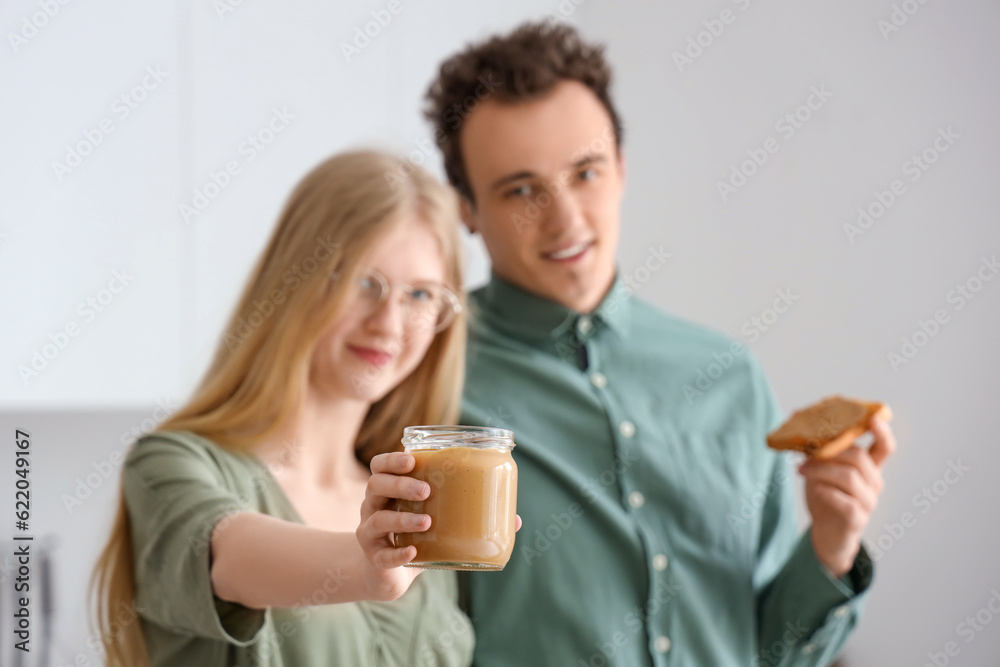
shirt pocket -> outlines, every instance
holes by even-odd
[[[706,552],[730,561],[735,557],[742,566],[752,569],[760,530],[760,522],[767,500],[766,451],[755,457],[750,437],[741,433],[721,434],[679,433],[675,468],[682,510],[679,514],[680,528],[698,545],[702,545]]]

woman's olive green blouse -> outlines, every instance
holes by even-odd
[[[253,455],[230,452],[190,432],[172,432],[143,437],[130,452],[123,467],[123,484],[131,527],[136,587],[136,608],[153,667],[204,665],[253,667],[408,666],[464,667],[470,664],[474,639],[470,622],[457,606],[457,583],[453,572],[425,571],[403,596],[393,602],[323,603],[344,580],[344,573],[333,570],[302,607],[256,610],[214,597],[210,579],[209,540],[214,524],[239,511],[254,510],[299,524],[303,522],[264,464]]]

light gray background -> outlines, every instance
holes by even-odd
[[[387,1],[269,3],[244,1],[223,14],[208,2],[71,2],[45,21],[38,0],[0,5],[0,138],[0,424],[3,484],[12,489],[13,432],[17,426],[33,433],[33,529],[57,542],[58,665],[95,656],[85,645],[82,586],[109,523],[116,482],[99,476],[132,430],[143,429],[184,400],[204,370],[234,301],[293,184],[320,159],[336,151],[366,144],[408,154],[431,134],[417,111],[439,59],[468,41],[548,13],[562,14],[591,38],[605,41],[617,74],[614,93],[626,126],[627,186],[620,268],[639,283],[639,297],[742,340],[760,357],[786,411],[836,392],[889,402],[900,447],[885,469],[887,488],[865,537],[882,551],[865,617],[842,655],[846,665],[921,665],[956,641],[952,665],[1000,665],[1000,621],[961,635],[958,625],[984,608],[1000,585],[998,524],[1000,279],[987,281],[960,310],[948,294],[1000,253],[1000,124],[1000,5],[993,0],[852,0],[830,4],[719,0],[676,3],[400,1],[402,9],[350,63],[340,49]],[[240,159],[239,143],[266,126],[277,107],[296,116],[200,215],[185,223],[177,210],[229,160]],[[906,186],[886,213],[852,243],[843,229],[897,178]],[[770,137],[780,148],[724,202],[716,185]],[[115,129],[61,181],[52,165],[106,117]],[[893,368],[888,357],[941,308],[949,318],[907,364]],[[23,381],[19,369],[72,321],[82,328],[36,377]],[[903,164],[932,145],[940,127],[960,136],[916,182]],[[813,86],[832,94],[789,138],[774,125],[806,102]],[[82,300],[99,297],[116,269],[133,278],[91,322],[77,309]],[[122,119],[113,105],[157,66],[168,76]],[[487,265],[477,240],[469,240],[470,286],[483,281]],[[63,503],[90,475],[96,490],[70,513]],[[798,298],[776,321],[768,312],[780,289]],[[702,53],[680,68],[675,60],[701,32]],[[647,273],[644,262],[660,247],[672,256],[664,268]],[[894,32],[879,27],[905,5],[913,14]],[[716,37],[704,31],[726,9],[731,20]],[[952,463],[970,468],[952,485],[942,480]],[[25,21],[44,25],[24,43],[16,43]],[[755,317],[771,322],[755,339],[749,335]],[[8,546],[13,521],[3,520],[0,535]],[[892,532],[908,511],[915,521]],[[919,500],[926,487],[938,502]]]

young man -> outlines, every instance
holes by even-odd
[[[520,476],[518,509],[525,523],[505,571],[468,576],[468,605],[477,633],[476,665],[818,665],[830,662],[857,621],[873,565],[859,542],[883,485],[879,467],[896,446],[886,423],[873,421],[874,443],[870,450],[854,447],[832,461],[802,465],[812,526],[798,535],[788,458],[766,448],[765,437],[783,418],[758,362],[740,344],[710,330],[657,311],[631,295],[614,266],[625,174],[621,122],[608,94],[610,72],[600,48],[587,44],[568,26],[542,22],[472,46],[445,62],[428,93],[428,111],[450,180],[461,194],[463,218],[471,231],[481,234],[492,260],[492,281],[471,296],[473,312],[462,423],[513,428]],[[703,394],[689,399],[682,388],[713,362],[726,369]]]

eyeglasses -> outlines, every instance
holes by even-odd
[[[362,273],[357,279],[354,295],[357,301],[370,314],[375,312],[383,301],[398,287],[402,290],[402,305],[405,316],[404,327],[412,329],[432,329],[436,333],[448,327],[462,310],[462,306],[457,296],[449,288],[442,284],[430,282],[391,286],[383,274],[375,270],[369,270]],[[340,277],[339,271],[331,274],[331,278],[336,279]]]

